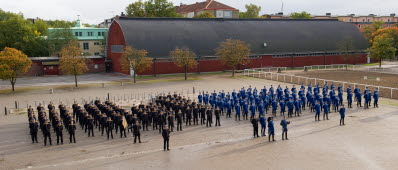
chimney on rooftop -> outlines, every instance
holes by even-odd
[[[331,13],[326,13],[326,16],[331,16]]]
[[[121,15],[122,17],[125,16],[124,12],[121,12]]]
[[[396,15],[397,14],[394,13],[390,14],[390,16],[395,17]]]
[[[278,15],[283,15],[283,12],[279,12],[279,13],[276,14]]]

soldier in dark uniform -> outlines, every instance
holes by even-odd
[[[112,139],[113,139],[113,132],[114,124],[111,118],[109,117],[108,116],[107,125],[107,137],[108,141],[109,139],[110,134]]]
[[[141,127],[139,121],[136,121],[133,126],[132,128],[133,128],[134,141],[134,145],[136,142],[137,137],[139,141],[139,143],[141,143],[140,136],[140,129]]]
[[[199,111],[198,105],[194,105],[193,112],[193,124],[196,125],[194,124],[198,125],[198,121]]]
[[[216,107],[215,114],[216,119],[215,126],[221,126],[220,123],[221,109],[220,111],[219,107]]]
[[[153,130],[158,129],[158,121],[159,113],[157,109],[155,109],[157,108],[153,109],[152,114],[152,124]]]
[[[182,131],[182,124],[183,118],[181,110],[177,113],[176,117],[177,119],[177,131]]]
[[[258,132],[258,128],[259,128],[258,124],[259,120],[258,120],[257,116],[254,116],[251,121],[251,122],[253,126],[253,135],[255,139],[257,135],[257,137],[259,137]]]
[[[206,116],[206,107],[204,104],[200,110],[201,120],[201,125],[205,124]]]
[[[149,116],[146,111],[144,111],[142,117],[142,119],[143,131],[146,131],[144,130],[148,131],[148,128]]]
[[[172,132],[173,132],[174,124],[174,118],[172,112],[170,112],[168,118],[168,127],[171,131]]]
[[[90,137],[90,133],[93,138],[94,136],[94,124],[92,116],[90,116],[92,115],[88,116],[87,122],[88,136],[89,137]]]
[[[55,128],[56,129],[57,141],[57,146],[59,143],[60,140],[62,145],[63,143],[63,127],[64,127],[62,123],[62,121],[58,122],[58,123]]]
[[[69,129],[68,127],[70,138],[70,143],[72,143],[72,138],[75,144],[76,143],[75,134],[76,127],[75,122],[73,119],[69,125]]]
[[[169,148],[169,146],[170,132],[168,128],[167,126],[165,129],[164,128],[162,134],[164,141],[164,151],[166,150],[166,146],[167,146],[167,150],[171,150]]]
[[[186,112],[185,110],[186,116],[186,127],[188,124],[191,125],[192,117],[192,110],[188,105],[186,109],[185,108]]]
[[[34,142],[38,143],[37,139],[37,135],[39,126],[36,120],[35,119],[31,119],[33,120],[30,120],[29,126],[30,130],[30,134],[32,139],[32,145]]]
[[[43,130],[42,128],[44,139],[44,146],[48,145],[47,144],[47,137],[49,140],[50,145],[52,145],[51,135],[50,130],[51,132],[51,127],[49,126],[51,126],[48,120],[47,119],[43,125]]]
[[[164,115],[163,111],[160,111],[158,119],[159,131],[159,135],[161,133],[164,128],[165,125],[163,119],[163,115]]]
[[[104,129],[106,132],[107,122],[108,118],[106,114],[103,114],[101,118],[101,135],[102,137],[104,133]]]
[[[206,127],[210,126],[211,128],[212,120],[213,112],[213,108],[209,108],[206,112],[207,119],[206,117],[207,120],[206,125]]]

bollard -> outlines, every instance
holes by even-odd
[[[110,94],[108,93],[107,99],[109,100],[110,98]]]
[[[49,90],[50,95],[51,94],[53,94],[53,89],[51,87]]]
[[[105,88],[105,83],[102,83],[102,88]]]
[[[15,108],[18,109],[18,105],[16,100],[15,103]]]
[[[193,94],[195,94],[195,87],[193,87]]]
[[[7,115],[7,109],[5,105],[5,115]]]

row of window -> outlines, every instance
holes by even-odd
[[[97,32],[97,36],[105,36],[105,32]],[[75,36],[83,36],[82,32],[75,32]],[[94,36],[94,32],[87,32],[87,36]]]
[[[363,23],[368,22],[368,23],[372,22],[374,22],[370,20],[372,19],[362,19],[362,21]],[[390,20],[392,19],[387,19],[386,23],[387,21],[388,23],[391,22],[395,22]],[[353,22],[353,20],[351,19],[349,19],[349,22]],[[377,21],[382,21],[385,22],[383,21],[385,20],[381,19]],[[356,22],[358,22],[357,20]]]
[[[83,45],[83,49],[85,50],[89,50],[89,43],[88,42],[84,42]],[[98,42],[94,42],[94,46],[95,44],[96,46],[101,44]]]
[[[381,27],[385,28],[392,27],[392,25],[384,25]],[[358,28],[362,28],[362,25],[358,25]],[[365,24],[364,26],[366,26]],[[368,23],[368,25],[369,25],[369,24]]]

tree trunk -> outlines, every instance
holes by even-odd
[[[184,67],[185,75],[185,80],[187,80],[187,66]]]
[[[382,58],[380,58],[379,63],[379,68],[381,68],[382,60]]]
[[[77,80],[77,75],[76,74],[74,75],[75,79],[75,87],[78,87]]]
[[[235,65],[232,69],[232,77],[234,77],[235,71]]]
[[[12,91],[15,91],[15,82],[11,82],[12,87]]]
[[[134,71],[133,80],[134,78],[134,83],[136,83],[136,75]]]

